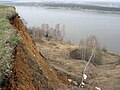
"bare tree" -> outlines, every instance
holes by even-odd
[[[65,25],[63,25],[60,29],[60,39],[58,39],[62,41],[64,39],[65,35]]]
[[[60,25],[61,24],[57,24],[54,28],[48,26],[50,25],[46,24],[42,24],[41,27],[30,27],[29,30],[31,34],[32,34],[34,38],[41,37],[42,35],[48,38],[51,38],[57,40],[63,40],[65,36],[65,28],[64,24],[61,28]]]
[[[84,40],[81,40],[80,43],[79,48],[80,46],[81,58],[83,61],[85,58],[84,59],[85,55],[84,56],[85,52],[85,44]]]
[[[90,57],[84,68],[82,78],[81,82],[79,86],[80,87],[81,87],[84,80],[84,76],[86,72],[86,70],[93,57],[95,56],[96,48],[96,39],[94,38],[92,38],[91,42],[88,42],[92,45],[92,49]]]

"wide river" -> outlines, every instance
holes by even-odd
[[[32,7],[16,6],[16,9],[20,16],[25,19],[26,22],[27,20],[28,26],[39,26],[44,23],[47,24],[49,24],[51,26],[55,26],[56,24],[65,25],[66,37],[65,41],[66,40],[71,40],[71,42],[79,44],[80,40],[85,38],[90,35],[95,35],[97,38],[101,46],[101,47],[105,47],[111,52],[113,52],[120,53],[120,15],[114,14],[101,13],[95,12],[86,12],[74,10],[56,9],[49,9],[41,7]]]

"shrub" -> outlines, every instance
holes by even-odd
[[[0,87],[3,87],[5,83],[5,79],[6,79],[4,75],[2,75],[0,79]]]
[[[75,59],[82,59],[81,54],[82,56],[81,50],[79,49],[75,49],[70,51],[70,56]]]
[[[91,48],[87,47],[85,53],[84,51],[85,55],[83,55],[83,49],[75,49],[70,51],[70,56],[75,59],[88,61],[90,57],[91,53]],[[94,65],[98,64],[98,65],[102,64],[102,60],[101,62],[102,56],[102,51],[99,49],[97,49],[95,53],[95,55],[93,59],[92,57],[91,63],[95,64]]]
[[[90,36],[90,37],[86,39],[86,42],[82,40],[81,42],[80,40],[80,47],[76,49],[70,51],[70,56],[75,59],[78,59],[88,61],[91,55],[93,47],[92,45],[94,41],[94,47],[96,47],[94,55],[92,58],[91,62],[95,65],[98,64],[98,65],[102,64],[102,60],[101,62],[102,58],[102,51],[99,46],[99,45],[95,36]]]
[[[103,52],[108,52],[106,48],[104,46],[102,49]]]
[[[20,41],[20,40],[18,36],[13,36],[12,38],[11,36],[10,43],[13,45],[17,45]]]

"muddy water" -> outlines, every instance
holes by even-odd
[[[120,15],[114,14],[101,13],[93,12],[87,12],[71,10],[52,9],[48,9],[41,7],[29,7],[17,6],[16,8],[18,13],[19,13],[21,17],[25,19],[28,23],[27,25],[30,26],[39,26],[44,23],[46,23],[50,25],[51,26],[53,26],[57,24],[65,25],[66,35],[65,41],[66,40],[71,40],[71,42],[75,43],[79,43],[80,39],[84,39],[85,38],[89,35],[92,34],[96,35],[97,38],[102,48],[103,46],[106,47],[109,51],[113,52],[120,53]]]

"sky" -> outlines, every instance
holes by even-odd
[[[120,0],[70,0],[70,1],[107,1],[107,2],[120,2]],[[29,0],[0,0],[0,1],[29,1]],[[30,1],[36,1],[36,0],[30,0]],[[51,1],[51,0],[47,0],[47,1]],[[39,0],[37,0],[38,2]],[[41,1],[44,1],[44,0]],[[64,0],[61,1],[64,1]],[[46,0],[45,0],[46,1]],[[53,1],[53,0],[52,0]],[[60,1],[60,0],[59,0]]]

